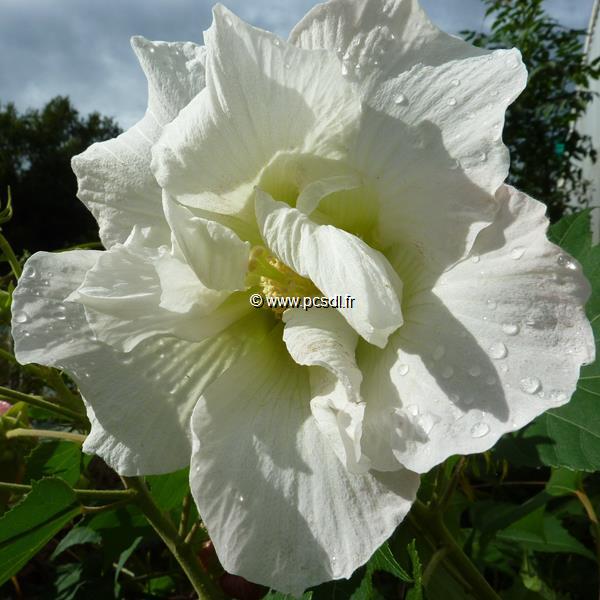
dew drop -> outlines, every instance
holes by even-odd
[[[523,392],[530,394],[534,394],[541,389],[541,383],[539,379],[535,377],[527,377],[520,380],[520,387]]]
[[[444,346],[440,345],[435,348],[435,349],[433,353],[433,357],[436,361],[441,359],[444,355],[445,354],[445,350]]]
[[[559,390],[555,390],[550,393],[550,399],[555,402],[559,403],[563,403],[567,401],[568,399],[568,395],[564,392]]]
[[[418,406],[414,405],[408,405],[406,409],[409,414],[413,416],[417,416],[419,414],[419,410]]]
[[[456,106],[457,102],[456,98],[454,97],[450,97],[447,102],[449,106]]]
[[[520,330],[519,326],[517,324],[505,323],[502,325],[502,329],[505,334],[512,336],[514,336],[518,334]]]
[[[63,321],[66,320],[67,317],[66,316],[61,314],[57,316],[57,320]]]
[[[460,168],[461,164],[459,160],[455,159],[450,164],[450,169],[453,170]]]
[[[480,257],[477,255],[473,255],[471,259],[473,263],[479,263],[480,261]]]
[[[341,71],[343,76],[348,76],[349,72],[349,69],[347,64],[343,62]]]
[[[473,438],[480,438],[486,436],[490,432],[490,428],[488,424],[484,422],[479,422],[474,424],[470,431]]]
[[[43,287],[44,286],[48,286],[49,285],[49,281],[48,279],[44,279],[42,282]]]
[[[36,271],[34,267],[30,266],[23,272],[23,277],[28,278],[32,278],[36,276]]]
[[[454,372],[454,368],[448,365],[442,370],[442,377],[445,379],[449,379],[453,376]]]
[[[487,305],[490,310],[495,310],[497,307],[497,303],[496,301],[492,299],[488,299],[487,301]]]
[[[281,45],[281,41],[279,39],[275,38],[273,41],[273,43],[276,47],[280,47]]]
[[[470,367],[468,371],[469,375],[473,377],[478,377],[481,373],[481,369],[479,366],[475,365],[471,367]]]
[[[507,349],[504,343],[498,341],[494,343],[489,347],[489,351],[490,355],[493,359],[499,360],[505,358],[508,353]]]
[[[245,500],[243,495],[240,495],[239,497],[239,501],[241,502],[245,502],[243,501]]]
[[[502,365],[500,368],[501,372],[505,374],[508,373],[509,369],[508,365]]]
[[[24,312],[19,312],[14,315],[14,321],[17,323],[21,324],[27,322],[29,318],[27,314]]]
[[[487,158],[488,158],[487,153],[483,152],[478,157],[480,162],[486,162]]]
[[[496,378],[492,375],[490,375],[486,377],[485,383],[489,386],[494,386],[496,383]]]
[[[401,376],[405,376],[409,371],[409,365],[405,364],[400,364],[398,368],[398,371]]]
[[[458,79],[454,79],[451,81],[451,85],[454,87],[458,87],[460,84],[460,80]]]
[[[525,247],[518,246],[512,249],[510,254],[512,259],[517,260],[519,260],[523,255],[525,251]]]
[[[576,270],[577,268],[576,264],[566,255],[559,255],[557,259],[558,264],[561,266],[570,270]]]
[[[404,94],[400,94],[396,97],[395,102],[395,104],[398,105],[406,106],[408,104],[408,100]]]
[[[27,332],[27,331],[23,333],[23,336],[27,338],[28,337],[30,337],[30,332]]]

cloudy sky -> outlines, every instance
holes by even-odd
[[[129,37],[140,34],[152,39],[202,41],[202,31],[209,27],[212,0],[0,0],[0,102],[14,101],[19,108],[38,107],[55,95],[69,95],[78,109],[84,113],[95,110],[116,117],[122,127],[128,127],[141,116],[145,108],[145,81],[129,45]],[[294,23],[317,1],[309,0],[224,0],[224,4],[251,23],[286,36]],[[445,30],[454,33],[462,29],[480,29],[483,24],[483,6],[480,0],[421,0],[432,19]],[[550,13],[565,25],[581,28],[587,27],[593,0],[546,0],[546,6]]]

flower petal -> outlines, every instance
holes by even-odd
[[[431,283],[430,289],[414,294],[405,305],[405,323],[378,358],[390,372],[380,385],[380,396],[376,401],[384,412],[397,414],[416,425],[421,424],[424,436],[394,443],[393,453],[402,465],[423,473],[451,455],[481,452],[493,446],[502,434],[521,428],[543,412],[566,403],[575,389],[581,365],[594,359],[593,334],[583,308],[589,295],[589,285],[574,261],[546,239],[545,206],[506,185],[498,191],[498,200],[502,207],[498,219],[477,238],[472,257],[458,264]],[[367,386],[382,373],[369,372],[359,353],[359,363]],[[367,408],[363,438],[372,441],[368,430],[370,398],[364,390]]]
[[[418,476],[405,470],[392,474],[371,473],[360,475],[349,473],[325,440],[310,413],[307,370],[293,363],[281,345],[279,328],[272,337],[249,353],[204,392],[195,410],[192,422],[194,446],[190,479],[193,494],[223,567],[228,571],[287,593],[298,595],[308,587],[333,578],[349,577],[357,567],[364,563],[404,517],[416,495]]]
[[[225,290],[232,291],[244,289],[250,248],[250,244],[241,240],[231,229],[214,221],[195,216],[185,207],[165,196],[164,201],[165,214],[171,228],[175,240],[187,263],[206,287],[215,290]]]
[[[310,371],[311,405],[312,412],[319,426],[332,445],[338,456],[351,471],[366,472],[370,466],[361,453],[361,435],[364,407],[360,395],[362,375],[355,362],[354,353],[358,337],[336,309],[328,309],[305,311],[297,309],[289,309],[283,314],[284,328],[283,339],[291,356],[297,364],[315,367]]]
[[[85,452],[99,455],[120,474],[133,475],[169,472],[189,465],[191,447],[189,429],[191,411],[203,388],[235,361],[244,350],[244,342],[230,334],[197,344],[193,344],[171,338],[157,338],[141,343],[133,353],[124,354],[98,341],[88,324],[82,304],[64,301],[80,284],[101,253],[90,251],[73,251],[56,254],[38,252],[29,259],[13,297],[13,318],[12,329],[17,360],[24,364],[32,362],[64,369],[73,377],[85,398],[92,429],[84,445]]]
[[[299,274],[310,279],[327,296],[348,296],[355,299],[354,307],[338,309],[350,325],[367,341],[381,347],[385,346],[388,336],[402,324],[400,302],[402,283],[384,256],[355,236],[334,227],[317,225],[301,212],[273,199],[261,190],[256,191],[256,211],[259,228],[267,246],[281,260]]]
[[[144,117],[126,132],[114,139],[92,145],[83,153],[73,158],[72,167],[78,179],[79,189],[78,196],[92,212],[99,224],[101,240],[107,248],[125,241],[134,225],[150,228],[155,246],[168,242],[169,231],[162,210],[160,189],[150,170],[150,148],[159,137],[165,124],[172,120],[177,114],[204,86],[204,69],[205,49],[192,43],[181,43],[151,42],[140,37],[134,37],[131,42],[148,80],[148,108]]]
[[[353,88],[341,75],[337,59],[326,52],[307,52],[286,43],[270,33],[250,27],[222,6],[214,8],[214,23],[205,36],[207,46],[206,87],[165,130],[161,140],[153,149],[153,167],[157,180],[170,195],[183,204],[226,214],[239,214],[248,208],[255,182],[264,168],[282,151],[310,152],[327,157],[336,157],[343,149],[351,124],[355,123],[359,108],[359,103]]]
[[[172,335],[188,341],[199,341],[217,334],[251,311],[245,294],[238,293],[228,296],[228,292],[219,292],[206,288],[197,278],[189,266],[166,254],[166,249],[157,251],[144,247],[139,230],[135,229],[124,245],[115,245],[108,251],[100,254],[94,266],[86,273],[83,284],[67,299],[84,304],[88,321],[98,339],[128,353],[143,340],[160,335]]]

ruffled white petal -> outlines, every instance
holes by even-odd
[[[310,373],[312,412],[320,428],[332,445],[338,456],[351,471],[364,472],[370,467],[368,461],[361,453],[361,435],[364,406],[360,394],[362,375],[355,362],[354,353],[358,338],[356,333],[334,308],[308,310],[288,309],[283,316],[284,326],[283,339],[290,354],[297,364],[315,367]]]
[[[157,180],[169,194],[183,204],[226,214],[242,214],[251,219],[251,212],[244,213],[252,194],[252,188],[264,168],[281,152],[307,152],[325,157],[337,157],[346,147],[348,135],[358,113],[359,103],[354,89],[341,75],[336,57],[327,52],[302,51],[271,34],[251,27],[221,6],[214,8],[214,23],[205,36],[207,46],[206,87],[165,130],[161,140],[153,149],[153,167]]]
[[[445,273],[427,290],[414,294],[404,308],[406,321],[384,351],[372,359],[389,373],[378,385],[373,383],[382,372],[368,373],[368,360],[357,362],[371,387],[363,390],[367,406],[363,436],[366,454],[374,442],[368,431],[370,394],[380,393],[375,402],[385,414],[397,414],[406,422],[417,427],[417,435],[392,443],[392,453],[402,465],[423,473],[453,454],[469,454],[487,450],[506,432],[519,429],[546,410],[566,403],[575,389],[581,365],[594,360],[593,334],[583,308],[590,292],[589,285],[574,261],[546,239],[547,222],[544,205],[505,185],[498,193],[501,212],[493,225],[480,233],[473,249],[473,255]],[[385,435],[395,437],[389,426]],[[380,412],[374,419],[384,422]]]
[[[385,346],[389,335],[403,323],[400,302],[402,283],[384,256],[353,235],[331,226],[320,226],[311,221],[306,215],[284,203],[274,201],[267,193],[256,190],[256,214],[261,233],[268,247],[281,260],[299,274],[311,280],[326,296],[333,297],[339,295],[355,298],[354,307],[338,309],[350,325],[367,341],[381,347]]]
[[[371,473],[360,475],[349,473],[333,451],[314,421],[308,403],[310,397],[307,371],[293,362],[279,341],[281,331],[275,331],[275,336],[247,355],[204,392],[193,415],[194,448],[190,478],[193,495],[225,570],[284,592],[299,595],[308,587],[333,578],[349,577],[392,532],[409,510],[418,486],[418,476],[405,470],[392,474]]]
[[[193,270],[200,281],[208,288],[215,290],[225,290],[232,291],[244,289],[250,248],[250,244],[241,240],[232,230],[219,223],[192,215],[190,210],[165,196],[163,200],[166,216],[172,231],[174,239],[186,263]]]
[[[168,254],[165,248],[154,250],[144,246],[141,234],[135,229],[126,243],[113,246],[109,251],[100,254],[94,266],[87,272],[81,285],[68,299],[84,305],[88,322],[98,339],[128,353],[142,341],[160,335],[171,335],[189,341],[199,341],[217,334],[250,312],[247,298],[241,293],[230,294],[209,289],[202,284],[188,265]]]
[[[73,158],[72,167],[78,179],[79,188],[78,196],[91,211],[98,222],[102,242],[108,248],[117,243],[123,243],[135,225],[149,229],[154,246],[169,242],[169,230],[162,211],[160,189],[150,170],[151,145],[158,140],[164,125],[172,120],[177,114],[204,86],[204,69],[205,49],[192,43],[151,42],[140,37],[134,37],[131,42],[148,80],[148,108],[144,117],[130,129],[115,139],[91,145],[84,153]]]
[[[82,304],[64,301],[80,284],[101,253],[88,251],[74,251],[57,254],[38,252],[29,259],[13,298],[13,318],[12,329],[17,360],[24,364],[32,362],[62,368],[76,381],[85,399],[92,428],[84,446],[86,452],[99,455],[120,474],[133,475],[169,472],[189,465],[191,446],[189,428],[190,414],[203,388],[237,359],[244,350],[244,338],[226,335],[198,344],[194,344],[172,338],[157,338],[141,343],[132,353],[124,354],[98,341],[88,324]]]
[[[494,193],[507,176],[509,165],[508,152],[501,139],[506,108],[524,88],[527,76],[518,50],[487,51],[477,48],[441,31],[430,22],[416,0],[362,0],[358,2],[332,0],[314,8],[291,33],[291,41],[304,48],[325,48],[338,54],[345,70],[360,83],[360,93],[365,102],[359,134],[349,154],[351,165],[376,184],[379,203],[379,230],[375,238],[383,248],[401,239],[428,250],[428,255],[444,269],[469,251],[478,232],[492,221],[495,212]]]

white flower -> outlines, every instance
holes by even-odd
[[[500,135],[506,107],[525,86],[526,73],[517,50],[485,52],[439,31],[428,21],[415,0],[333,0],[312,10],[293,31],[289,42],[249,26],[219,5],[204,45],[132,40],[149,81],[149,107],[142,121],[114,140],[94,145],[73,161],[82,200],[96,216],[106,250],[33,255],[14,295],[14,335],[18,360],[60,366],[73,375],[85,397],[92,428],[84,449],[101,456],[122,475],[161,473],[190,465],[192,491],[225,569],[292,594],[325,580],[349,576],[392,532],[409,510],[418,486],[418,476],[451,455],[485,451],[504,433],[520,428],[547,409],[566,403],[575,387],[580,365],[593,359],[592,334],[583,309],[589,290],[578,266],[545,238],[544,205],[502,184],[510,163]],[[299,290],[355,297],[355,309],[288,309],[283,315],[249,306],[250,292],[285,296]]]

